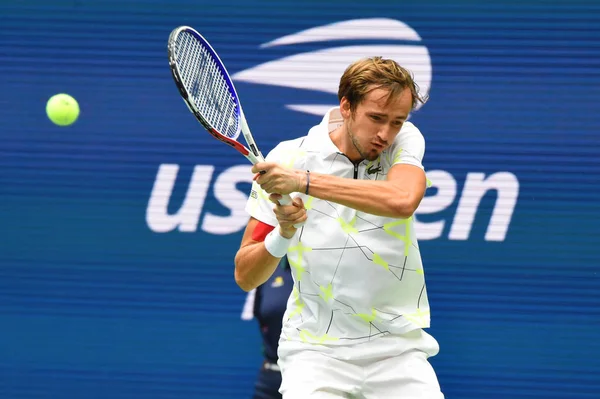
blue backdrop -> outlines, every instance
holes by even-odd
[[[177,25],[191,25],[203,33],[218,51],[234,77],[248,120],[264,154],[280,140],[302,135],[320,120],[319,109],[336,103],[335,81],[348,59],[382,52],[409,66],[431,99],[411,117],[426,137],[425,167],[433,184],[416,216],[432,309],[432,334],[440,341],[441,353],[432,360],[447,398],[476,399],[534,398],[579,399],[600,397],[600,253],[599,249],[600,127],[600,5],[590,1],[453,2],[323,1],[249,1],[217,2],[183,0],[121,1],[3,1],[0,6],[0,219],[4,228],[0,231],[0,398],[248,398],[261,358],[257,326],[239,319],[245,296],[233,281],[233,259],[246,218],[242,207],[249,190],[249,168],[244,159],[206,134],[181,101],[169,72],[166,55],[167,34]],[[82,106],[79,121],[67,128],[54,127],[43,112],[48,97],[61,91],[73,95]]]

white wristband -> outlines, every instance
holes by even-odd
[[[288,239],[280,235],[278,225],[276,228],[269,233],[265,238],[264,242],[266,250],[272,255],[277,258],[281,258],[287,254],[287,250],[291,242],[291,238]]]

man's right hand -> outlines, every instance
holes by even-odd
[[[293,237],[297,230],[295,226],[299,226],[307,220],[307,213],[301,198],[294,198],[291,204],[286,205],[282,205],[277,201],[283,197],[279,194],[271,194],[268,199],[275,204],[274,212],[279,224],[280,232],[281,236],[288,239]]]

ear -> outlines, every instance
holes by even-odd
[[[344,119],[349,119],[351,116],[351,110],[350,103],[346,97],[342,97],[340,101],[340,110],[341,114]]]

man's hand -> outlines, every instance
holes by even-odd
[[[306,181],[306,172],[294,169],[286,168],[276,163],[266,162],[260,162],[253,166],[252,171],[255,175],[253,180],[259,184],[263,190],[270,194],[274,193],[283,195],[295,192],[304,192]]]
[[[293,199],[293,202],[288,205],[280,205],[279,200],[282,196],[279,194],[271,194],[268,199],[275,204],[274,212],[279,224],[280,234],[285,238],[289,238],[293,237],[297,230],[295,224],[299,226],[306,221],[307,217],[306,209],[304,207],[303,201],[299,198]]]

